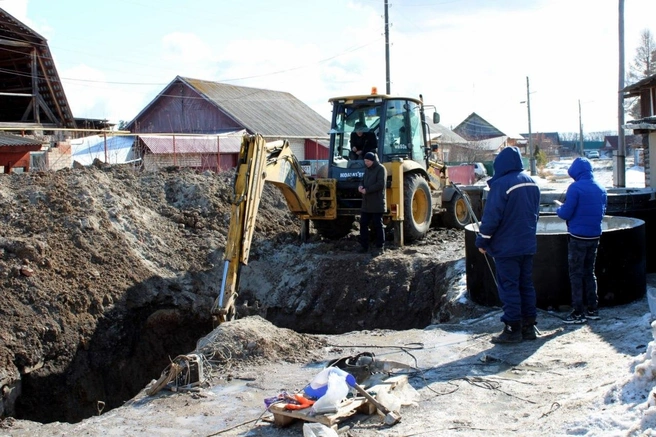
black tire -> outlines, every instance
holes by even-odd
[[[469,199],[466,193],[463,193],[455,192],[451,200],[444,205],[446,210],[443,216],[443,223],[448,227],[458,229],[464,229],[466,225],[470,224],[473,221],[467,205]]]
[[[342,238],[349,234],[353,228],[354,216],[342,216],[332,220],[312,220],[313,226],[321,237],[328,239],[334,240]]]
[[[426,180],[418,174],[409,174],[404,177],[404,238],[405,242],[410,242],[424,238],[429,230],[432,217],[432,200],[429,186]]]

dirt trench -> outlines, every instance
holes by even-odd
[[[136,173],[127,168],[98,166],[48,173],[0,175],[0,294],[0,366],[0,415],[45,423],[54,421],[75,422],[122,405],[162,372],[174,357],[195,350],[196,341],[211,331],[210,310],[220,285],[223,250],[228,226],[234,173],[201,173],[173,168],[161,173]],[[261,205],[249,264],[242,269],[241,293],[238,302],[239,316],[260,315],[278,326],[303,333],[337,333],[374,328],[401,329],[426,326],[432,322],[448,321],[453,310],[444,299],[445,292],[457,279],[453,266],[464,257],[463,232],[443,229],[432,230],[426,240],[377,256],[356,254],[357,230],[339,241],[323,241],[315,234],[306,245],[298,242],[299,222],[287,209],[283,196],[268,185]]]

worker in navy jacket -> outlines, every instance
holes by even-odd
[[[584,323],[589,319],[599,319],[597,306],[598,302],[596,277],[594,271],[597,250],[602,232],[602,221],[606,210],[607,196],[606,189],[594,179],[591,161],[581,157],[575,159],[568,170],[568,174],[575,180],[567,189],[565,201],[556,211],[558,217],[566,221],[569,235],[568,250],[568,261],[572,300],[572,313],[565,319],[565,323]]]
[[[537,248],[537,222],[539,217],[540,189],[534,180],[524,172],[520,151],[515,147],[505,147],[494,160],[494,176],[487,182],[490,188],[475,244],[481,253],[494,257],[499,298],[502,303],[504,313],[500,320],[506,324],[503,332],[491,340],[495,343],[513,343],[536,339],[535,325],[536,321],[536,295],[532,279],[533,258]]]

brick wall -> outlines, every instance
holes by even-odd
[[[59,170],[65,168],[70,168],[72,164],[71,155],[71,145],[67,142],[59,142],[55,147],[51,147],[48,151],[47,155],[47,159],[48,169],[52,171]]]

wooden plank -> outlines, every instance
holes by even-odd
[[[382,380],[379,379],[378,381],[374,380],[371,382],[375,385],[372,385],[364,388],[369,392],[377,393],[381,391],[391,392],[408,384],[408,375],[398,375],[393,377]]]

